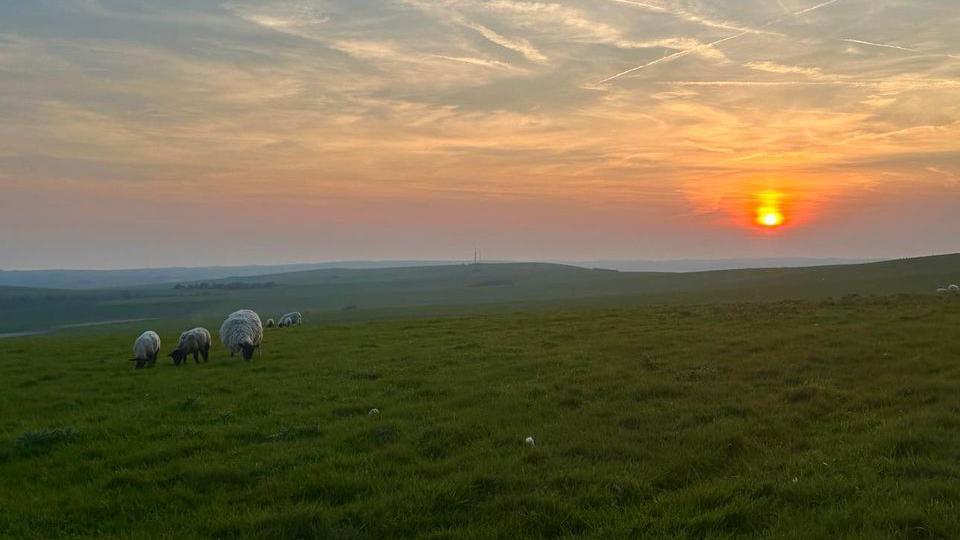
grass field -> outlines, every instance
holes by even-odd
[[[674,538],[960,538],[960,298],[904,295],[782,302],[600,309],[586,306],[436,319],[409,319],[347,324],[309,324],[299,328],[268,331],[263,355],[247,365],[216,348],[208,365],[174,368],[167,360],[151,370],[134,371],[126,360],[136,326],[82,333],[0,340],[0,536],[15,538],[96,537],[207,538],[515,538],[519,537]],[[172,324],[162,335],[168,352],[177,335]]]

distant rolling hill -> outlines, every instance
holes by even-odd
[[[464,261],[436,260],[401,260],[397,261],[344,261],[313,263],[269,265],[152,268],[105,270],[76,270],[68,269],[46,270],[0,270],[0,286],[70,289],[92,289],[141,286],[205,280],[217,280],[325,269],[377,269],[461,265]],[[556,263],[585,268],[599,268],[635,272],[690,272],[731,269],[805,267],[829,265],[856,264],[873,261],[848,259],[796,258],[778,258],[772,259],[671,260],[659,261],[629,260],[619,260],[568,262]],[[506,263],[511,261],[495,261],[499,263]]]
[[[600,260],[563,263],[590,268],[600,268],[634,272],[698,272],[718,270],[749,269],[778,268],[793,268],[858,264],[873,262],[879,262],[886,259],[813,258],[738,258],[734,259],[687,259],[665,260]]]
[[[249,307],[260,311],[264,318],[293,310],[307,311],[313,317],[334,320],[352,320],[409,314],[467,313],[483,309],[524,309],[537,306],[607,306],[674,303],[709,304],[821,298],[846,295],[933,294],[937,287],[960,281],[960,254],[864,264],[805,268],[732,270],[690,273],[643,273],[588,269],[573,266],[539,263],[484,264],[372,269],[320,269],[196,282],[192,288],[174,289],[171,284],[78,291],[40,289],[0,288],[0,333],[24,331],[100,321],[155,318],[173,321],[215,321],[236,308]],[[236,283],[260,286],[260,288],[222,288]]]
[[[115,287],[130,287],[153,284],[160,284],[202,280],[210,280],[326,268],[386,268],[416,266],[430,266],[450,264],[460,264],[458,261],[348,261],[317,263],[269,265],[151,268],[107,270],[81,270],[67,269],[45,270],[0,270],[0,286],[44,288],[77,289],[93,289]]]

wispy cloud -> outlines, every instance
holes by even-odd
[[[827,77],[821,69],[816,67],[810,67],[786,65],[768,61],[754,61],[744,64],[744,67],[754,70],[768,73],[792,75],[799,75],[814,79],[823,79]]]
[[[522,38],[509,38],[502,35],[491,29],[479,24],[473,24],[465,23],[471,28],[475,30],[489,41],[504,48],[517,52],[524,56],[527,60],[537,63],[546,63],[549,59],[527,40]]]
[[[716,20],[702,16],[687,10],[676,8],[668,8],[660,5],[634,0],[610,0],[612,2],[643,9],[656,13],[666,14],[687,22],[698,24],[710,28],[729,30],[739,32],[766,34],[773,33],[767,30],[754,29],[728,21]]]

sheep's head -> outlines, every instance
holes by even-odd
[[[175,349],[168,355],[173,361],[175,365],[180,365],[186,358],[187,354],[183,351],[179,349]]]
[[[242,350],[243,358],[248,361],[252,359],[254,352],[256,348],[255,346],[248,342],[243,342],[240,346]]]

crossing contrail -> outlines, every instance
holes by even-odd
[[[717,46],[755,32],[755,30],[746,30],[734,35],[678,52],[630,69],[621,72],[598,82],[594,86],[599,86],[633,73],[659,64],[668,63],[691,54],[700,50]],[[811,12],[830,6],[841,0],[828,0],[828,1],[791,13],[768,22],[761,26],[760,30],[766,29],[787,19],[804,15]]]

